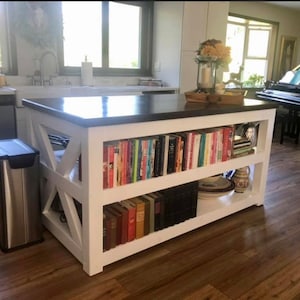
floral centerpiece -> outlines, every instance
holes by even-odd
[[[201,93],[203,92],[212,95],[216,93],[216,72],[219,67],[227,68],[229,63],[231,62],[231,48],[224,45],[220,40],[213,39],[209,39],[201,43],[196,53],[195,61],[198,65],[197,84],[197,91]]]
[[[216,65],[217,68],[221,66],[226,68],[231,61],[231,48],[223,44],[222,41],[214,39],[209,39],[204,42],[201,43],[198,50],[196,51],[196,55],[195,60],[198,64],[204,60],[211,60],[215,61]]]

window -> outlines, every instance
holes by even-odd
[[[228,16],[227,32],[226,39],[226,45],[231,47],[231,51],[232,61],[229,66],[229,72],[224,74],[224,80],[226,83],[230,78],[230,74],[239,74],[240,80],[245,86],[256,87],[262,86],[267,79],[267,78],[271,76],[273,59],[277,28],[277,25],[272,23],[255,20],[251,20],[243,17],[232,16]]]
[[[0,73],[2,72],[9,75],[15,75],[17,71],[16,62],[15,40],[14,36],[11,32],[11,25],[10,23],[12,19],[11,14],[9,7],[12,3],[1,1],[0,4]]]
[[[92,1],[76,2],[62,1],[61,4],[63,36],[60,49],[60,64],[63,66],[61,70],[63,74],[80,74],[80,70],[81,62],[85,60],[92,62],[95,75],[125,75],[144,76],[151,75],[151,47],[153,2],[145,1],[126,2],[110,1]]]

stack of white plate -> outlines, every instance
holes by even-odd
[[[210,177],[209,177],[199,180],[199,185],[198,189],[199,191],[198,196],[199,194],[199,199],[211,199],[222,196],[227,195],[233,192],[235,185],[234,187],[234,182],[226,178],[222,175],[218,175]]]

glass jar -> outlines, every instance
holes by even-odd
[[[216,58],[212,57],[208,57],[198,56],[197,59],[198,66],[197,83],[197,87],[198,91],[206,92],[211,94],[215,93],[216,75]]]

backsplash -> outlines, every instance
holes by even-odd
[[[94,79],[94,86],[117,86],[138,85],[139,77],[98,77],[94,76],[93,81]],[[80,82],[81,80],[80,76],[59,76],[53,78],[53,85],[63,86],[68,85],[80,86],[81,84]],[[13,87],[17,86],[32,85],[32,81],[31,77],[23,76],[6,76],[7,84],[9,86],[13,86]]]

